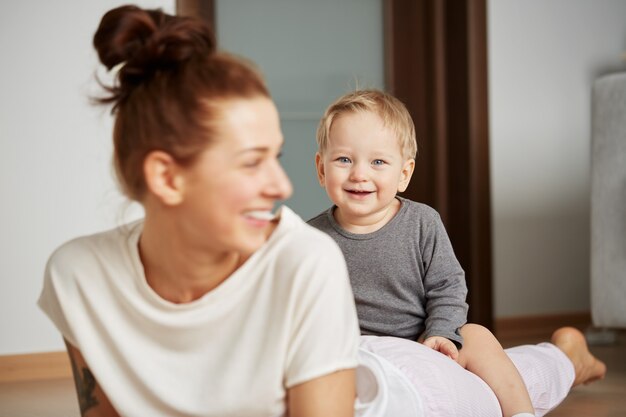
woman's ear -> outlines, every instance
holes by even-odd
[[[180,204],[183,198],[184,179],[180,165],[174,159],[170,154],[162,151],[152,151],[144,159],[143,167],[147,190],[151,193],[164,204],[171,206]]]
[[[400,179],[398,186],[398,192],[403,192],[407,189],[415,167],[415,159],[411,158],[404,162],[404,164],[401,172]]]
[[[322,188],[326,187],[325,186],[325,169],[323,160],[322,155],[318,152],[317,151],[315,158],[318,180]]]

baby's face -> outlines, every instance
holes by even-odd
[[[370,112],[355,112],[341,115],[333,121],[329,134],[329,143],[324,155],[318,155],[317,160],[318,176],[321,184],[340,212],[342,219],[359,223],[368,218],[378,218],[386,212],[394,202],[397,191],[405,191],[415,163],[413,159],[405,160],[398,140],[391,129],[386,128],[378,115]]]

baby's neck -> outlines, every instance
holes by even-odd
[[[344,212],[338,207],[335,208],[333,212],[333,216],[336,222],[345,230],[351,233],[358,234],[365,234],[372,233],[383,228],[386,224],[390,222],[400,209],[402,203],[396,198],[394,198],[393,202],[381,210],[376,212],[358,216],[346,216]]]

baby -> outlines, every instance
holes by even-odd
[[[318,127],[316,163],[318,177],[334,206],[308,221],[311,225],[329,234],[341,248],[348,266],[362,334],[400,337],[418,341],[448,356],[483,379],[493,390],[500,403],[504,417],[521,416],[534,416],[534,410],[527,390],[517,370],[493,335],[481,326],[467,323],[466,285],[463,271],[455,256],[447,234],[438,213],[428,206],[399,197],[397,193],[406,190],[414,170],[417,148],[414,124],[406,108],[397,98],[378,90],[361,90],[344,95],[328,107]]]

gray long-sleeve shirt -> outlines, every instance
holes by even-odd
[[[466,322],[468,306],[466,302],[467,289],[464,273],[454,254],[450,241],[438,213],[429,206],[411,201],[397,196],[401,203],[399,211],[390,222],[375,232],[364,234],[355,234],[342,229],[333,217],[334,206],[308,221],[313,226],[327,233],[338,243],[345,257],[356,303],[360,327],[363,334],[394,336],[415,340],[420,336],[443,336],[462,346],[462,339],[457,330]]]

